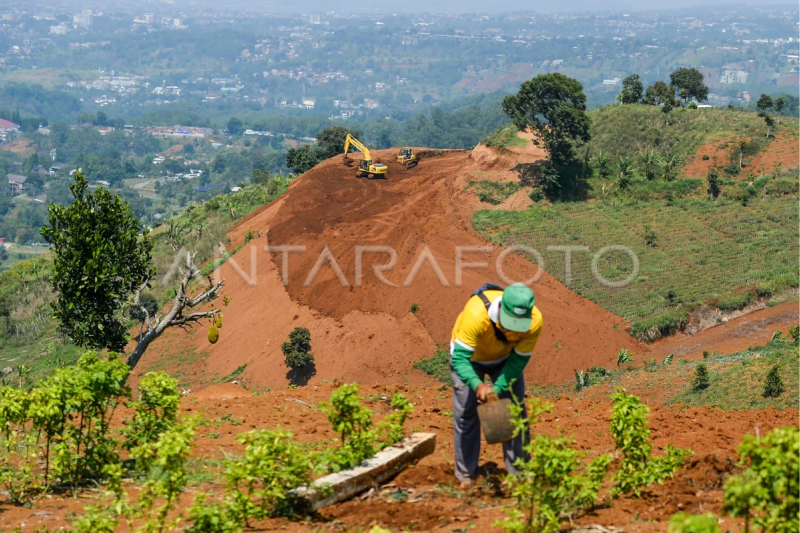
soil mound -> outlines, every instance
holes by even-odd
[[[476,152],[428,151],[418,167],[408,170],[394,162],[395,150],[375,151],[375,159],[390,165],[386,180],[361,178],[338,157],[327,160],[294,181],[282,199],[250,215],[231,231],[232,247],[242,243],[247,229],[261,234],[241,248],[216,274],[226,279],[224,294],[233,299],[225,310],[219,343],[209,346],[202,331],[192,336],[197,350],[208,354],[204,361],[206,380],[222,377],[247,363],[243,376],[248,387],[284,387],[293,379],[306,384],[339,378],[374,384],[423,379],[412,363],[433,355],[436,344],[448,346],[453,322],[472,292],[486,282],[506,283],[496,268],[503,249],[490,244],[470,228],[471,209],[459,209],[464,174],[482,169],[485,147]],[[558,382],[572,377],[574,370],[613,363],[621,347],[639,351],[634,340],[621,327],[625,321],[574,294],[545,272],[533,286],[546,325],[527,375],[538,382]],[[316,368],[295,377],[283,364],[281,345],[296,326],[309,328]],[[536,266],[516,255],[505,255],[500,264],[506,280],[529,280],[538,274]],[[508,152],[501,164],[508,170],[517,164]],[[267,247],[297,247],[291,253],[269,252]]]

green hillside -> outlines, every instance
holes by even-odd
[[[543,255],[547,272],[565,282],[565,253],[547,250],[552,246],[588,246],[591,253],[573,252],[571,289],[632,322],[679,307],[691,307],[722,298],[723,305],[734,293],[756,289],[761,295],[778,294],[798,284],[797,262],[798,252],[798,198],[794,196],[762,199],[745,207],[731,200],[710,201],[690,198],[669,203],[661,201],[641,202],[633,200],[617,203],[596,202],[555,204],[546,209],[534,208],[522,212],[478,211],[472,222],[477,230],[503,246],[522,244],[533,247]],[[591,269],[592,253],[608,245],[623,245],[634,251],[640,261],[640,270],[634,282],[626,288],[610,289],[594,279]],[[620,251],[604,255],[598,266],[601,274],[610,281],[624,279],[631,273],[632,263],[628,256]]]

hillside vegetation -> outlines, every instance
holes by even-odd
[[[725,298],[741,292],[755,289],[761,296],[777,295],[798,283],[796,260],[798,254],[797,197],[765,198],[747,207],[732,201],[709,202],[703,199],[685,199],[669,204],[662,201],[630,201],[618,203],[597,202],[556,204],[546,209],[531,209],[520,212],[489,210],[477,212],[473,219],[473,227],[500,245],[507,246],[521,244],[533,247],[543,254],[546,270],[574,291],[632,322],[682,306],[690,308],[706,303],[725,302]],[[610,289],[594,279],[591,268],[591,254],[607,245],[622,245],[632,249],[639,258],[640,270],[633,283],[624,288]],[[624,279],[632,273],[633,263],[625,252],[614,252],[604,255],[598,266],[602,276],[614,282]],[[571,283],[566,283],[565,252],[548,251],[548,246],[587,246],[591,253],[573,252]]]
[[[11,268],[0,273],[0,383],[27,388],[52,373],[55,369],[74,364],[83,351],[59,333],[49,304],[55,297],[47,280],[52,271],[52,257],[47,253],[40,257],[15,263]],[[220,195],[190,209],[154,230],[153,263],[160,277],[144,298],[152,297],[153,305],[164,305],[175,296],[175,283],[174,266],[182,266],[185,256],[178,253],[181,249],[196,251],[198,265],[213,259],[223,261],[235,251],[226,247],[231,242],[226,233],[239,219],[285,192],[289,181],[277,176],[267,186],[249,185],[235,193]],[[131,317],[127,323],[133,335],[137,334],[139,322]],[[211,261],[203,271],[210,272],[215,264]],[[171,271],[173,276],[164,278]]]

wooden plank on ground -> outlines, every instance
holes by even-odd
[[[434,452],[436,437],[434,433],[414,433],[400,443],[385,449],[356,466],[321,478],[308,487],[303,487],[293,490],[294,494],[308,501],[313,511],[350,498],[368,489],[382,484],[395,476],[414,462]]]

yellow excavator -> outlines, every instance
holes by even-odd
[[[348,134],[345,141],[343,159],[346,165],[349,161],[348,152],[351,146],[363,153],[363,157],[360,161],[356,177],[366,177],[385,176],[388,170],[388,166],[384,164],[373,162],[368,148],[355,138]]]
[[[395,161],[400,164],[405,166],[407,169],[411,169],[417,166],[419,162],[416,155],[414,153],[412,148],[402,148],[399,153]]]

